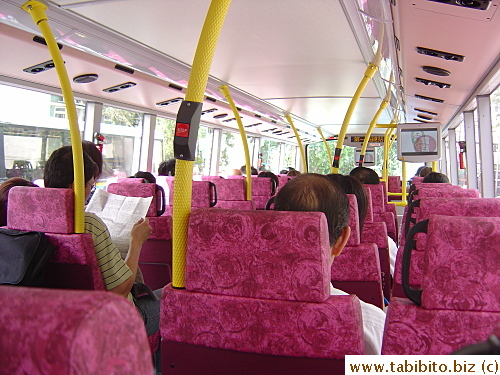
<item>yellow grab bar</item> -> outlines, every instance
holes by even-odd
[[[325,138],[321,128],[319,126],[317,129],[322,139],[326,149],[329,162],[329,167],[330,173],[333,173],[333,161],[331,151]]]
[[[241,118],[232,98],[228,86],[224,85],[218,88],[227,99],[233,112],[233,114],[238,124],[239,130],[241,137],[244,149],[246,170],[246,200],[249,201],[251,200],[252,187],[251,168],[250,157],[249,152],[248,143],[245,131]]]
[[[72,152],[74,171],[74,209],[75,233],[84,233],[84,220],[85,188],[83,158],[83,152],[78,120],[74,98],[69,79],[61,54],[54,36],[48,23],[48,19],[45,12],[48,8],[46,5],[38,1],[30,0],[21,7],[30,14],[35,24],[40,28],[49,50],[59,79],[68,117],[72,147]]]
[[[186,251],[189,216],[191,208],[193,160],[178,159],[176,163],[174,194],[173,219],[173,269],[172,286],[176,288],[184,288],[185,280]],[[208,79],[209,72],[217,43],[231,0],[212,0],[202,30],[193,62],[185,98],[185,102],[202,103]],[[199,125],[200,116],[196,119]]]
[[[305,150],[302,142],[298,133],[291,117],[290,114],[286,114],[285,116],[291,127],[294,132],[296,138],[299,145],[300,153],[301,151],[302,165],[303,173],[307,173],[307,162],[305,156]]]

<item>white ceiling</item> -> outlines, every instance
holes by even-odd
[[[345,8],[357,8],[357,0],[233,0],[229,9],[210,71],[215,83],[226,83],[237,89],[235,100],[240,106],[276,116],[290,111],[297,121],[324,128],[329,136],[338,133],[348,106],[366,68],[367,48],[352,15],[346,16]],[[136,74],[133,80],[143,80],[134,88],[113,94],[112,99],[124,103],[153,108],[155,102],[183,95],[161,87],[166,83],[153,75],[164,75],[170,80],[185,85],[210,0],[101,0],[89,1],[56,0],[49,2],[49,17],[63,34],[74,28],[85,31],[86,36],[70,35],[65,38],[85,44],[85,38],[90,39],[94,51],[100,48],[109,55],[114,52],[122,62],[149,74]],[[500,48],[500,16],[496,12],[500,0],[494,0],[488,11],[468,9],[422,0],[396,0],[392,10],[394,18],[394,33],[399,39],[402,48],[397,57],[402,71],[406,117],[410,123],[416,115],[415,107],[439,113],[433,119],[447,125],[498,60]],[[349,133],[364,132],[386,94],[376,89],[383,86],[377,73],[378,87],[371,81],[366,88],[351,120]],[[85,94],[103,96],[102,88],[112,82],[120,83],[130,79],[126,74],[115,71],[111,65],[100,74],[100,86],[94,89],[91,84],[74,88]],[[416,45],[466,55],[463,64],[416,54]],[[21,52],[23,61],[10,76],[22,79],[36,79],[19,73],[19,66],[26,67],[30,60],[37,64],[39,57],[33,52]],[[421,65],[438,66],[452,71],[451,77],[435,77],[422,72]],[[452,89],[440,89],[415,82],[414,77],[421,77],[451,83]],[[76,65],[71,74],[86,73],[85,66],[97,69],[98,61],[90,57]],[[0,0],[0,15],[12,13],[13,6],[21,5],[25,0]],[[2,22],[27,29],[26,16],[17,13],[15,22],[5,17]],[[444,105],[414,98],[415,94],[446,99]],[[389,123],[392,113],[387,109],[377,122]],[[208,91],[218,98],[222,97],[213,84]],[[358,0],[366,6],[375,4],[376,0]],[[1,62],[3,73],[11,65]],[[173,112],[178,106],[158,110]],[[51,84],[37,77],[44,84]]]

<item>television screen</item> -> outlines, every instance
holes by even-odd
[[[376,163],[375,149],[373,148],[367,148],[365,154],[364,160],[363,162],[363,166],[374,166]],[[358,164],[361,151],[361,148],[356,148],[355,150],[355,154],[354,158],[355,164]]]
[[[417,129],[401,129],[398,139],[400,143],[401,156],[425,156],[438,155],[438,130],[435,128],[419,128]]]

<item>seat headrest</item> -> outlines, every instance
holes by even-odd
[[[498,270],[500,269],[500,218],[482,217],[466,217],[431,215],[427,227],[427,241],[424,258],[421,300],[422,307],[429,309],[439,309],[500,312],[500,279]]]
[[[384,186],[381,184],[364,184],[365,191],[371,191],[372,203],[372,208],[374,213],[386,212],[384,206],[387,202],[387,197],[385,193]]]
[[[218,181],[212,181],[216,184],[218,197],[222,200],[229,201],[242,201],[246,200],[246,179],[221,179]]]
[[[455,198],[451,199],[447,198],[421,198],[420,201],[419,210],[415,212],[417,221],[425,220],[433,214],[438,215],[448,215],[474,217],[500,217],[500,199],[494,198]]]
[[[355,195],[351,194],[347,194],[350,206],[349,225],[351,229],[351,233],[346,246],[355,246],[360,244],[360,235],[359,222],[358,203]]]
[[[27,231],[38,231],[51,233],[66,234],[74,233],[74,194],[72,189],[50,188],[36,188],[21,186],[11,188],[9,194],[8,205],[7,222],[8,228]]]
[[[365,223],[373,223],[374,218],[373,215],[373,207],[371,191],[367,189],[365,189],[366,194],[367,198],[367,210],[365,218]]]
[[[153,183],[111,183],[107,189],[108,192],[114,194],[131,197],[137,197],[144,198],[153,197],[153,198],[146,215],[148,217],[154,217],[162,215],[165,207],[164,192],[162,194],[162,187]]]
[[[442,197],[465,198],[479,198],[479,194],[478,190],[474,189],[463,189],[459,187],[455,188],[449,187],[438,187],[418,188],[418,194],[414,195],[414,199],[419,199],[427,197]]]
[[[327,222],[323,213],[315,212],[243,211],[200,208],[191,213],[188,237],[186,275],[186,289],[193,291],[246,297],[317,302],[325,301],[329,297],[330,275],[330,249]]]
[[[144,183],[145,181],[145,179],[141,178],[118,178],[117,181],[117,183]]]

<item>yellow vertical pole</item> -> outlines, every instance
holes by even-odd
[[[407,201],[406,184],[407,179],[406,172],[406,162],[403,161],[402,164],[402,197],[401,195],[402,202],[406,202]]]
[[[239,130],[241,137],[244,150],[245,158],[246,172],[246,199],[247,201],[251,200],[252,184],[251,171],[251,167],[249,151],[247,139],[244,127],[241,118],[232,98],[229,89],[227,85],[222,85],[219,89],[227,99],[233,112],[233,114],[238,124]]]
[[[433,161],[432,164],[432,171],[434,172],[438,172],[438,163],[437,161]]]
[[[321,128],[319,126],[317,129],[322,139],[325,146],[329,162],[329,167],[330,173],[333,173],[333,163],[331,151],[328,144],[327,140],[325,138]]]
[[[383,152],[384,157],[382,174],[382,178],[386,181],[387,181],[388,175],[388,165],[389,145],[390,129],[386,129],[384,136],[384,154]]]
[[[185,282],[185,272],[187,239],[189,216],[191,208],[192,186],[192,175],[194,160],[183,160],[178,158],[176,164],[174,194],[173,221],[173,269],[172,286],[176,288],[184,288]],[[231,0],[212,0],[202,30],[193,62],[184,102],[202,103],[211,65],[218,40]],[[196,119],[199,125],[200,116]],[[178,121],[176,128],[180,125]]]
[[[59,48],[49,25],[45,11],[49,8],[41,2],[30,0],[21,7],[30,14],[35,24],[40,28],[49,50],[59,79],[68,117],[72,147],[72,152],[74,171],[74,193],[75,199],[74,203],[75,233],[84,233],[85,180],[84,182],[83,153],[82,145],[78,123],[75,102],[68,75]]]
[[[303,173],[307,173],[307,163],[305,155],[305,150],[302,142],[298,133],[291,117],[290,114],[286,114],[285,116],[291,127],[294,132],[296,138],[298,143],[301,154],[302,161],[302,165]]]
[[[384,33],[384,29],[382,26],[380,41],[378,48],[373,61],[369,63],[367,68],[361,81],[352,99],[345,116],[342,125],[341,130],[339,134],[334,156],[333,167],[333,173],[338,173],[340,162],[340,158],[342,151],[344,141],[348,128],[349,123],[355,108],[367,84],[373,77],[378,69],[378,66],[381,60],[382,52],[382,46]]]

